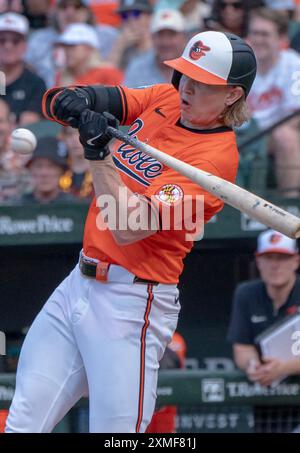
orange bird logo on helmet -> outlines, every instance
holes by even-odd
[[[194,43],[191,49],[189,54],[190,58],[194,60],[198,60],[202,57],[206,55],[205,51],[206,52],[207,52],[211,50],[211,48],[205,45],[204,45],[202,41],[198,41]]]

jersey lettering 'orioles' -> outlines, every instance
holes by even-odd
[[[143,89],[134,89],[120,88],[123,102],[123,125],[132,124],[129,134],[147,143],[194,166],[217,175],[231,182],[235,180],[238,163],[238,155],[234,132],[224,126],[215,131],[205,131],[186,129],[180,125],[179,95],[172,85],[163,84]],[[176,283],[183,268],[183,259],[192,247],[192,242],[185,240],[186,230],[178,230],[160,231],[141,241],[121,247],[116,244],[110,231],[97,230],[96,221],[99,211],[95,199],[90,208],[85,228],[84,239],[84,254],[110,263],[119,264],[140,277],[168,283]],[[123,181],[133,192],[142,194],[149,198],[153,196],[158,203],[163,204],[164,199],[178,198],[180,190],[184,195],[204,195],[204,217],[205,223],[223,207],[223,203],[197,185],[173,170],[164,166],[151,157],[119,141],[114,149],[113,158]],[[174,192],[168,194],[167,187]],[[161,114],[158,120],[158,110]]]

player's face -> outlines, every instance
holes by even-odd
[[[252,47],[259,62],[260,61],[268,60],[277,56],[278,56],[282,46],[283,42],[283,38],[278,32],[276,25],[272,22],[259,17],[255,17],[250,20],[249,26],[249,30],[248,35],[249,43]]]
[[[219,117],[227,106],[231,105],[241,97],[243,93],[242,88],[225,86],[209,85],[198,82],[182,74],[179,87],[181,117],[181,121],[185,126],[193,128],[214,128],[223,124],[219,121]]]
[[[34,191],[37,192],[46,194],[51,193],[56,191],[59,186],[59,179],[62,174],[62,169],[57,165],[51,161],[45,158],[37,158],[31,163],[30,168],[32,178],[34,187]]]
[[[299,255],[290,255],[275,253],[270,253],[262,255],[256,258],[256,262],[262,279],[267,285],[278,287],[283,287],[289,283],[294,277],[297,270],[299,266]]]

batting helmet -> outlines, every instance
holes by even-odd
[[[207,31],[198,34],[192,37],[186,46],[181,57],[173,60],[168,60],[163,62],[174,69],[172,83],[178,89],[180,79],[183,74],[195,80],[206,84],[217,85],[233,85],[240,86],[244,89],[246,97],[248,95],[255,78],[257,66],[255,56],[251,47],[242,39],[234,34],[211,31]]]

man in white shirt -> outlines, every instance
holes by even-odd
[[[300,56],[291,49],[287,49],[287,31],[288,23],[286,17],[278,11],[263,8],[255,10],[251,13],[249,25],[249,41],[256,54],[258,66],[258,71],[249,100],[251,110],[261,129],[265,129],[296,110],[300,109]],[[300,115],[293,119],[272,131],[271,135],[270,150],[274,154],[278,187],[282,195],[292,197],[300,196],[300,135],[299,131]]]

